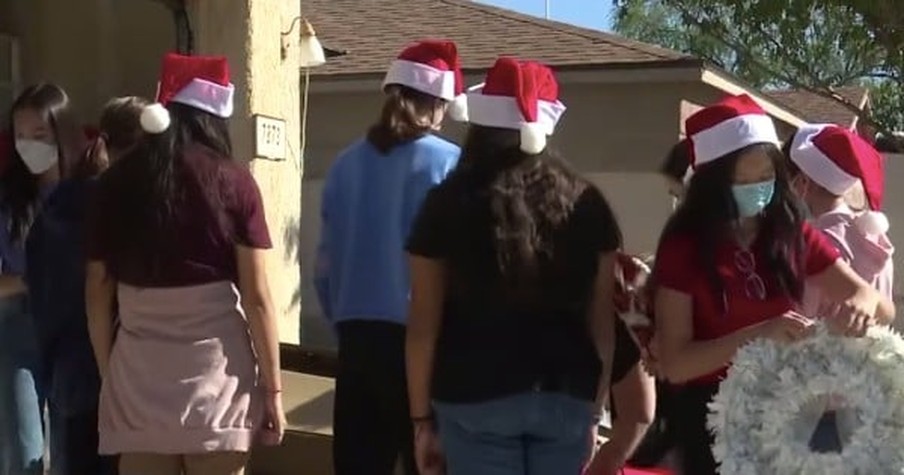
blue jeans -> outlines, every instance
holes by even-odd
[[[31,316],[27,311],[27,301],[25,297],[0,298],[0,475],[41,474],[43,469],[44,438],[39,383],[39,350]]]
[[[563,394],[540,392],[526,392],[512,396],[475,404],[460,404],[434,403],[441,442],[446,456],[448,475],[579,475],[588,457],[591,445],[590,433],[593,422],[593,404],[589,401],[582,401]]]

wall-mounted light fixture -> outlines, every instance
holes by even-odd
[[[297,24],[301,22],[301,31],[298,43],[299,49],[298,53],[299,57],[299,65],[304,68],[316,67],[326,63],[326,59],[324,50],[316,35],[314,28],[306,18],[300,16],[293,19],[288,31],[281,33],[281,53],[282,59],[286,59],[293,43],[292,34]]]

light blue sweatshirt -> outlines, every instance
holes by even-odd
[[[458,146],[434,135],[427,135],[414,141],[395,147],[387,154],[382,154],[365,139],[359,140],[340,153],[328,174],[324,186],[321,207],[322,228],[315,266],[314,282],[324,315],[334,324],[347,320],[377,320],[406,324],[410,286],[408,265],[404,247],[414,219],[428,191],[443,180],[456,165],[461,150]]]

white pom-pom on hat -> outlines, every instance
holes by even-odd
[[[454,121],[461,122],[468,122],[469,119],[468,114],[467,94],[458,94],[449,104],[447,112]]]
[[[884,234],[889,230],[890,226],[889,220],[884,213],[875,211],[866,211],[858,216],[855,220],[854,223],[858,230],[859,230],[868,236],[872,236]]]
[[[537,123],[526,123],[521,126],[520,133],[520,149],[527,154],[535,155],[540,153],[546,148],[547,142],[547,136],[542,126]]]
[[[154,103],[144,107],[140,116],[140,125],[145,132],[152,134],[160,134],[167,130],[171,122],[170,114],[166,108],[161,103]]]

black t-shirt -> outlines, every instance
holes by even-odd
[[[589,185],[577,199],[569,217],[552,232],[553,256],[540,260],[536,304],[528,308],[510,305],[501,290],[502,281],[495,250],[496,240],[488,187],[464,173],[453,175],[429,193],[415,222],[406,248],[411,254],[445,261],[447,272],[446,293],[441,330],[437,343],[434,364],[433,397],[439,401],[463,403],[484,401],[530,390],[563,392],[582,399],[593,400],[596,394],[601,365],[589,332],[587,311],[600,253],[615,251],[620,244],[620,237],[613,213],[599,190]]]

